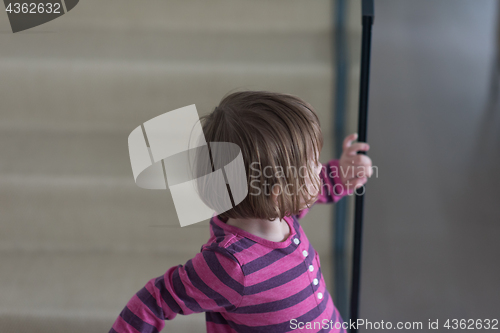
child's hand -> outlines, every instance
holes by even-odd
[[[345,138],[343,144],[343,152],[339,160],[339,167],[340,165],[339,175],[345,188],[348,190],[355,189],[362,186],[367,182],[367,178],[373,174],[372,163],[371,159],[367,156],[363,154],[357,154],[357,151],[368,151],[370,146],[366,143],[351,143],[358,137],[357,133],[353,133]]]

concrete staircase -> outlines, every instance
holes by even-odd
[[[133,182],[126,139],[131,130],[148,119],[182,106],[196,104],[199,114],[209,113],[225,94],[234,89],[265,89],[296,94],[311,103],[320,115],[326,143],[322,158],[323,162],[333,157],[330,152],[332,71],[331,66],[331,2],[290,0],[245,2],[232,0],[163,1],[85,0],[69,13],[54,21],[24,32],[11,34],[6,15],[0,15],[0,273],[0,332],[107,332],[125,304],[150,279],[163,274],[169,267],[183,263],[194,255],[208,238],[207,222],[180,229],[169,191],[143,190]],[[329,255],[330,206],[314,209],[305,219],[304,226],[322,259],[326,279],[330,278]],[[180,317],[167,324],[165,332],[200,332],[205,330],[204,314]]]

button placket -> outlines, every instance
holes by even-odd
[[[326,290],[323,284],[322,283],[322,278],[320,266],[319,261],[318,253],[316,251],[315,256],[315,257],[313,261],[314,264],[314,260],[317,266],[315,277],[312,282],[314,286],[316,286],[316,299],[318,306],[325,297],[325,294]]]
[[[314,255],[309,265],[307,265],[307,259],[310,255],[310,253],[306,250],[302,250],[302,254],[304,258],[304,263],[305,263],[310,274],[309,274],[308,274],[310,282],[311,287],[314,291],[315,290],[315,286],[318,286],[320,282],[318,278],[317,279],[316,274],[314,274],[314,278],[310,275],[315,272],[314,261],[315,260]],[[316,292],[320,289],[317,289],[315,293],[316,293],[316,297],[318,304],[322,300],[324,296],[322,292]],[[297,245],[297,249],[300,242],[301,241],[296,238],[292,241]]]
[[[311,262],[308,267],[309,275],[309,276],[311,280],[311,287],[315,290],[316,298],[318,305],[324,297],[324,296],[323,292],[318,292],[323,288],[318,288],[320,283],[318,276],[317,278],[316,276],[318,272],[315,268],[314,265],[314,261],[317,260],[313,255]],[[310,275],[314,274],[314,278]],[[318,264],[318,268],[319,270],[319,266]]]

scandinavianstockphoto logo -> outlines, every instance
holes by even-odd
[[[14,33],[29,29],[51,21],[65,14],[74,8],[78,4],[79,0],[61,0],[57,1],[53,0],[4,0],[5,10],[9,19],[13,34]]]

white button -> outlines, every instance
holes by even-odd
[[[312,272],[314,271],[314,266],[312,265],[309,266],[309,271]]]
[[[295,238],[294,241],[295,244],[298,245],[300,244],[300,240],[297,238]]]
[[[313,281],[314,286],[315,285],[318,285],[319,282],[317,278],[316,277]]]
[[[308,256],[308,252],[305,250],[302,252],[304,257],[307,257]]]
[[[323,295],[320,291],[317,295],[318,299],[322,299],[323,297]]]

